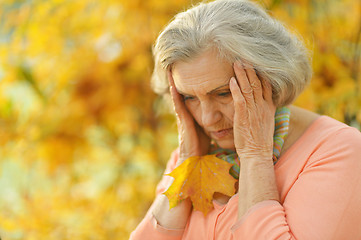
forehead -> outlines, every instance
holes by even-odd
[[[177,62],[173,64],[172,71],[173,78],[177,89],[182,92],[186,93],[193,94],[198,91],[210,91],[220,86],[228,83],[230,79],[234,74],[233,68],[231,63],[219,57],[216,51],[210,50],[189,61],[183,62]]]

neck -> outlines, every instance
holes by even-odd
[[[291,112],[290,116],[289,129],[288,134],[286,138],[281,152],[281,156],[300,138],[307,129],[320,115],[301,108],[291,105],[289,108]]]

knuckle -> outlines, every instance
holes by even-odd
[[[244,92],[243,95],[246,100],[253,99],[253,91],[249,91],[251,92]]]
[[[261,89],[262,88],[260,84],[258,83],[254,83],[254,85],[253,83],[251,87],[255,90],[253,91],[257,91]]]

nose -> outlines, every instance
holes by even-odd
[[[219,121],[221,121],[220,120],[222,116],[221,112],[220,112],[215,104],[212,104],[212,102],[206,101],[205,102],[201,102],[202,118],[202,123],[203,127],[210,127]]]

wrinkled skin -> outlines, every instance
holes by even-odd
[[[275,106],[272,101],[272,91],[269,83],[259,78],[253,68],[243,66],[241,62],[233,64],[219,58],[215,51],[208,51],[196,58],[187,62],[176,62],[168,72],[169,83],[178,125],[180,150],[180,162],[192,156],[204,155],[208,153],[211,138],[221,147],[236,150],[239,156],[261,155],[263,157],[272,159],[272,154]]]

